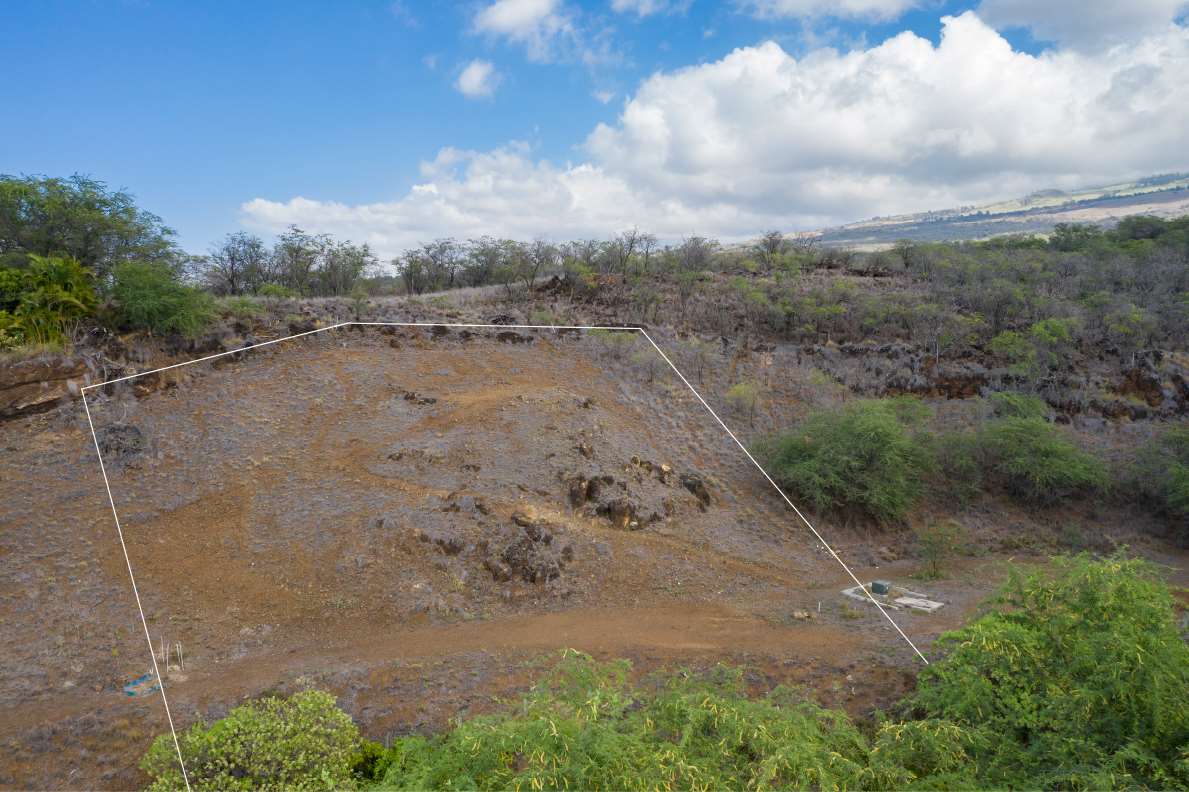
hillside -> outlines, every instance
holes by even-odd
[[[438,240],[397,259],[394,276],[371,270],[368,249],[294,231],[269,247],[243,234],[228,237],[225,254],[190,272],[152,222],[100,252],[82,235],[45,239],[55,226],[19,235],[1,270],[6,325],[0,367],[0,559],[0,788],[177,788],[179,769],[160,685],[201,788],[222,789],[245,774],[276,780],[265,752],[290,743],[248,738],[238,759],[206,748],[205,727],[226,738],[228,719],[308,702],[367,740],[373,754],[294,769],[300,781],[337,767],[339,785],[437,786],[398,762],[418,745],[449,748],[451,736],[483,731],[541,679],[541,657],[573,648],[626,668],[641,691],[733,665],[741,681],[730,706],[850,741],[859,776],[885,752],[858,749],[934,680],[913,648],[959,673],[949,690],[961,693],[989,654],[963,655],[946,633],[975,626],[999,586],[1026,563],[1048,573],[1076,553],[1075,601],[1130,635],[1071,665],[1047,615],[1039,620],[1046,671],[1007,676],[1052,699],[1051,721],[1080,754],[1034,754],[1029,770],[1008,757],[1030,751],[1026,711],[1004,713],[1001,744],[951,700],[939,710],[962,719],[982,787],[1020,786],[1092,772],[1159,784],[1174,773],[1186,713],[1176,709],[1156,760],[1137,765],[1111,705],[1099,706],[1109,757],[1052,692],[1077,684],[1117,699],[1099,670],[1125,667],[1134,684],[1127,707],[1160,719],[1140,675],[1131,646],[1164,646],[1166,685],[1185,690],[1180,604],[1160,586],[1189,583],[1189,312],[1189,220],[1131,217],[1108,230],[1077,225],[1045,238],[897,246],[893,254],[801,246],[770,234],[743,249],[696,237],[666,248],[637,233],[563,244]],[[839,558],[866,584],[888,581],[900,634],[854,586]],[[525,772],[518,750],[495,748],[496,765]],[[744,774],[762,769],[749,749],[727,759]],[[998,662],[1016,669],[1015,642],[996,641]],[[1122,580],[1127,555],[1160,565]],[[609,327],[643,327],[684,378],[639,333]],[[707,407],[765,467],[758,471]],[[810,518],[820,538],[787,506],[782,491]],[[286,727],[300,744],[313,732],[296,721]],[[528,752],[551,766],[565,752]],[[909,712],[908,730],[933,728]],[[1069,623],[1094,626],[1079,609]]]
[[[1170,218],[1189,213],[1189,174],[1179,173],[1073,191],[1043,190],[1022,198],[983,205],[877,218],[826,229],[806,235],[828,245],[864,249],[877,249],[905,239],[917,242],[975,240],[1010,234],[1047,232],[1060,223],[1089,223],[1110,226],[1123,217],[1141,214]]]

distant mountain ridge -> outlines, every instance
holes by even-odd
[[[919,241],[948,241],[980,239],[1007,234],[1048,232],[1058,223],[1077,222],[1111,225],[1123,217],[1138,214],[1149,214],[1166,217],[1189,214],[1189,173],[1175,173],[1152,176],[1134,181],[1081,189],[1069,192],[1055,189],[1042,190],[1021,198],[979,206],[968,206],[945,210],[875,218],[809,233],[826,245],[876,249],[889,245],[900,239]]]

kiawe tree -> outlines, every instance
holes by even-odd
[[[19,177],[0,175],[0,265],[25,266],[30,255],[72,258],[93,273],[99,286],[107,284],[115,267],[122,262],[141,261],[176,263],[179,253],[173,240],[174,232],[155,215],[136,206],[133,196],[122,190],[111,190],[102,182],[77,174],[67,179],[32,176]]]

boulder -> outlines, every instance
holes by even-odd
[[[142,433],[137,426],[127,424],[117,424],[100,428],[96,433],[99,448],[106,463],[123,462],[136,456],[143,452],[145,445],[145,441]]]
[[[702,478],[696,475],[691,474],[681,475],[680,482],[682,486],[694,495],[699,501],[700,507],[703,511],[711,504],[711,496]]]

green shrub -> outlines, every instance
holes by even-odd
[[[1051,411],[1046,402],[1037,396],[1015,392],[1005,391],[991,394],[989,398],[993,413],[996,417],[1029,418],[1045,419],[1049,417]]]
[[[1091,491],[1103,487],[1107,479],[1105,468],[1098,460],[1079,449],[1059,432],[1057,428],[1038,417],[1011,417],[990,421],[981,432],[980,443],[986,455],[989,471],[1000,480],[1011,494],[1025,501],[1038,504],[1052,504],[1079,492]]]
[[[1079,789],[1132,787],[1183,788],[1189,783],[1189,764],[1184,753],[1189,737],[1189,648],[1177,632],[1171,594],[1147,563],[1118,556],[1097,562],[1083,556],[1056,561],[1056,574],[1014,570],[993,612],[940,639],[944,657],[924,669],[911,705],[926,717],[955,725],[967,733],[965,747],[983,787]]]
[[[655,693],[627,685],[627,662],[597,664],[585,655],[568,652],[547,681],[536,687],[514,712],[472,719],[437,738],[412,737],[398,740],[391,750],[390,763],[380,789],[607,789],[611,790],[833,788],[855,787],[867,776],[865,740],[844,713],[822,709],[792,691],[779,690],[765,699],[748,699],[738,671],[722,669],[703,677],[677,673]]]
[[[900,522],[922,493],[923,478],[933,467],[926,440],[912,433],[906,423],[915,418],[907,403],[899,400],[862,400],[836,409],[814,413],[793,431],[762,444],[759,450],[777,481],[819,511],[858,512],[882,522]]]
[[[932,442],[932,451],[935,462],[935,475],[934,483],[939,491],[959,505],[966,505],[975,499],[983,489],[983,475],[978,436],[972,432],[946,432],[935,437]]]
[[[176,333],[188,336],[198,335],[217,315],[214,299],[203,290],[182,284],[166,265],[144,262],[128,262],[116,267],[112,295],[117,307],[118,316],[123,325],[135,329],[143,329],[158,333]]]
[[[943,719],[923,719],[904,722],[887,722],[881,725],[875,736],[870,756],[870,767],[874,778],[879,780],[883,788],[898,790],[911,789],[953,790],[958,789],[980,789],[972,758],[987,743],[981,732]]]
[[[1153,503],[1160,512],[1182,523],[1185,536],[1189,536],[1189,425],[1171,426],[1138,450],[1132,481],[1127,482],[1134,490]]]
[[[284,299],[292,298],[297,296],[296,292],[280,284],[272,283],[266,283],[259,288],[258,295],[271,301],[277,301]]]
[[[19,320],[7,311],[0,309],[0,352],[16,349],[24,343],[24,330]]]
[[[1037,363],[1036,350],[1027,337],[1019,332],[1009,330],[1000,333],[991,339],[988,348],[993,354],[1006,360],[1009,364],[1009,371],[1017,376],[1028,377],[1034,375]]]
[[[749,422],[753,423],[760,395],[760,386],[754,382],[740,382],[730,387],[725,395],[727,403],[737,412],[748,416]]]
[[[223,298],[217,302],[220,309],[227,315],[241,321],[249,320],[260,316],[263,312],[263,308],[257,300],[249,296],[240,295]]]
[[[47,257],[30,254],[25,257],[25,265],[20,267],[0,267],[0,349],[29,344],[60,345],[66,338],[74,324],[93,313],[97,303],[91,275],[79,262],[71,258],[51,256]]]
[[[352,786],[352,766],[360,757],[361,742],[357,728],[348,715],[338,708],[332,695],[319,691],[304,691],[287,699],[267,698],[237,706],[226,717],[209,726],[199,723],[179,735],[179,743],[192,790],[245,790],[261,788],[305,790],[334,790]],[[174,790],[184,786],[172,737],[167,734],[158,736],[140,765],[153,779],[150,790]]]

